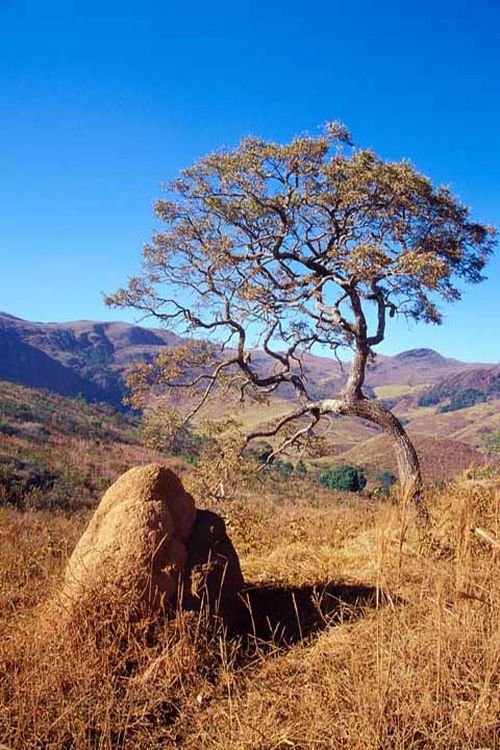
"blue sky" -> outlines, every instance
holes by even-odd
[[[99,293],[113,291],[137,270],[141,247],[153,230],[152,201],[161,194],[161,184],[208,151],[233,144],[248,133],[284,140],[303,130],[315,133],[325,120],[343,119],[359,145],[372,147],[387,159],[407,158],[437,182],[449,184],[481,221],[500,225],[500,1],[494,0],[404,3],[318,1],[175,3],[146,0],[139,2],[0,0],[0,309],[32,320],[133,319],[135,314],[105,309]],[[488,267],[488,282],[468,289],[462,302],[447,310],[443,327],[393,325],[380,351],[388,354],[422,345],[465,360],[499,361],[500,261],[498,254]]]

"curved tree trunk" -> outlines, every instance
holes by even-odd
[[[396,456],[402,492],[402,496],[412,502],[416,507],[418,518],[423,525],[428,526],[430,518],[422,496],[422,479],[419,460],[414,446],[400,421],[389,411],[376,402],[363,397],[349,402],[345,413],[368,420],[378,425],[392,438]]]
[[[374,298],[379,304],[379,317],[377,335],[368,338],[366,321],[358,295],[351,290],[351,301],[356,319],[355,333],[356,345],[355,354],[348,380],[343,393],[341,413],[357,416],[377,424],[392,438],[396,456],[403,500],[411,502],[415,505],[419,524],[428,528],[430,524],[430,517],[424,502],[422,491],[422,479],[419,460],[415,449],[402,424],[392,412],[386,409],[379,402],[368,399],[362,392],[368,360],[371,351],[370,347],[382,341],[385,325],[385,305],[383,299],[374,286]]]

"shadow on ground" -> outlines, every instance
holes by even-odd
[[[270,647],[288,647],[330,626],[357,619],[365,615],[367,610],[387,604],[389,599],[374,587],[367,586],[331,583],[292,587],[264,584],[246,587],[240,595],[240,604],[237,614],[229,628],[229,636],[240,636],[249,646]],[[392,599],[392,603],[400,603]]]

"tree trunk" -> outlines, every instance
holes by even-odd
[[[376,402],[362,397],[349,402],[345,413],[371,421],[381,427],[393,440],[403,498],[407,499],[415,505],[419,522],[424,526],[428,526],[430,522],[429,515],[422,496],[422,479],[419,460],[414,446],[400,421],[389,411]]]

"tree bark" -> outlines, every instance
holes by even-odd
[[[427,525],[429,521],[429,515],[422,496],[422,478],[419,459],[414,446],[403,426],[396,416],[376,402],[365,398],[352,402],[349,406],[351,414],[368,420],[380,426],[392,439],[397,462],[402,493],[402,497],[411,501],[416,507],[418,517],[421,522]]]
[[[424,527],[428,527],[430,523],[430,517],[423,498],[422,487],[422,478],[419,459],[413,444],[403,426],[397,417],[378,403],[363,396],[351,398],[347,393],[343,399],[335,400],[325,399],[321,405],[321,413],[335,413],[347,416],[355,416],[369,421],[379,426],[391,437],[396,457],[403,499],[414,504],[417,514],[418,522]]]
[[[416,506],[418,522],[427,529],[430,524],[430,518],[423,499],[422,488],[422,478],[418,456],[412,443],[402,424],[392,412],[384,408],[379,402],[367,399],[363,392],[366,369],[371,350],[371,345],[378,343],[383,339],[385,328],[385,305],[381,291],[373,284],[373,296],[378,304],[378,324],[376,336],[367,337],[367,324],[359,296],[356,291],[351,289],[349,293],[356,323],[353,329],[356,340],[355,354],[350,373],[341,400],[344,406],[337,412],[365,419],[378,425],[392,438],[397,462],[403,501],[410,501]]]

